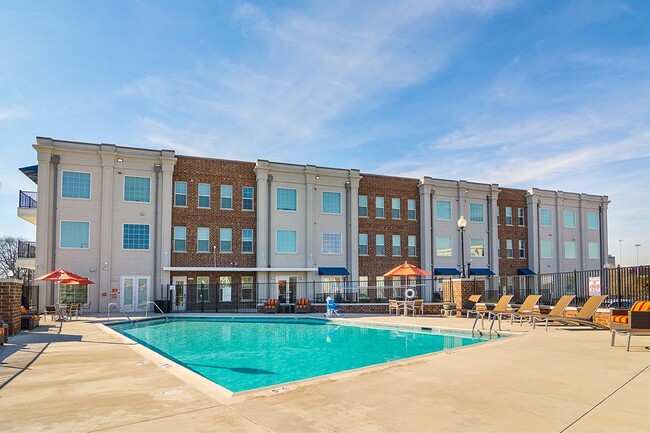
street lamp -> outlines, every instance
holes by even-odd
[[[459,220],[457,222],[461,235],[461,250],[460,254],[461,258],[461,278],[465,278],[465,270],[464,247],[464,231],[467,225],[467,220],[463,217],[465,216],[460,216]]]
[[[636,265],[639,266],[639,247],[642,245],[640,244],[635,244],[636,250]]]

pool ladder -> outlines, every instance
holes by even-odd
[[[135,324],[122,308],[119,304],[115,303],[110,303],[108,304],[107,319],[110,320],[110,314],[111,308],[112,306],[116,306],[129,321],[133,326]]]
[[[169,317],[166,315],[155,301],[148,301],[147,300],[146,305],[153,304],[160,312],[165,318],[168,323]],[[147,309],[145,305],[145,317],[148,317],[148,307]]]

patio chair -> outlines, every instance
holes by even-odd
[[[413,316],[419,311],[420,315],[423,316],[423,300],[421,299],[415,299],[412,304],[406,304],[406,313],[407,315],[409,310],[413,312]]]
[[[81,308],[81,304],[77,303],[72,303],[68,308],[67,315],[68,313],[68,317],[71,321],[73,315],[78,319]]]
[[[57,313],[56,308],[54,305],[49,305],[45,306],[44,316],[46,319],[49,314],[54,322],[55,318],[55,317]]]
[[[295,313],[310,313],[311,311],[311,307],[310,300],[307,298],[299,298],[296,304],[294,309]]]
[[[279,313],[280,309],[280,304],[277,298],[272,298],[267,300],[266,304],[262,307],[263,313]]]
[[[326,316],[330,316],[333,314],[337,314],[335,315],[340,316],[340,308],[337,307],[333,299],[328,299],[326,307]]]
[[[552,309],[547,314],[535,313],[536,312],[517,314],[521,319],[528,318],[532,323],[534,329],[538,321],[545,321],[545,329],[548,330],[548,322],[554,318],[558,318],[561,317],[565,310],[575,297],[575,295],[565,295],[560,298]]]
[[[502,295],[498,302],[492,310],[471,310],[470,313],[476,314],[476,318],[472,328],[472,333],[473,333],[479,318],[481,318],[481,326],[484,330],[484,319],[486,316],[490,318],[492,314],[501,313],[507,312],[508,305],[513,297],[513,295]]]
[[[555,322],[563,325],[584,326],[588,326],[597,329],[609,329],[608,327],[594,322],[593,323],[592,318],[596,311],[607,297],[607,295],[601,295],[597,296],[590,296],[575,317],[562,316],[560,317],[547,318],[547,322]]]
[[[626,350],[629,351],[631,339],[632,335],[650,335],[650,301],[636,301],[629,310],[619,309],[611,309],[610,312],[611,346],[614,346],[616,333],[627,334],[627,341]]]
[[[469,297],[467,300],[467,308],[459,308],[448,310],[449,314],[460,312],[462,314],[467,314],[468,320],[470,313],[475,313],[476,309],[475,310],[476,306],[482,295],[480,294],[469,295]]]
[[[92,301],[90,301],[86,304],[82,304],[80,309],[79,311],[79,315],[82,315],[84,309],[87,310],[89,310],[91,307]]]
[[[511,324],[514,320],[514,318],[521,314],[529,314],[533,312],[534,308],[538,302],[542,295],[528,295],[524,301],[516,311],[501,311],[497,312],[493,311],[490,314],[491,319],[490,332],[492,328],[496,319],[499,323],[499,330],[501,330],[501,320],[506,317],[511,317]]]
[[[393,310],[396,313],[394,314],[399,315],[401,308],[397,300],[393,299],[390,299],[389,302],[389,314],[392,314]]]

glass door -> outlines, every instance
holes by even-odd
[[[186,309],[187,289],[187,276],[174,276],[172,279],[172,284],[176,287],[172,294],[172,306],[173,310],[178,311],[183,311]]]
[[[294,303],[296,298],[297,280],[297,276],[276,276],[278,298],[280,303]]]
[[[134,287],[135,281],[134,277],[122,277],[120,294],[121,296],[120,302],[122,307],[124,311],[133,311],[134,303],[133,304],[134,292]]]
[[[150,276],[122,276],[121,281],[120,302],[122,307],[125,312],[144,311],[146,306],[146,302],[149,300]]]

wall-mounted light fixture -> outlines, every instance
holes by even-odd
[[[124,161],[123,158],[119,157],[117,158],[117,162],[123,162]]]

